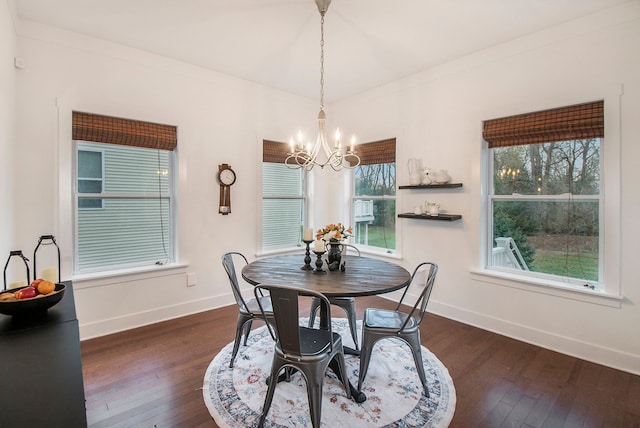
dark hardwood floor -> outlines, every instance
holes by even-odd
[[[422,328],[422,343],[438,357],[449,370],[456,388],[457,404],[451,427],[640,427],[640,377],[544,349],[428,313]],[[82,356],[88,423],[90,427],[216,427],[203,402],[201,387],[206,368],[220,349],[233,340],[237,313],[235,305],[82,342]],[[392,307],[392,302],[376,297],[356,299],[360,320],[365,306]],[[340,309],[335,308],[333,316],[342,316]]]

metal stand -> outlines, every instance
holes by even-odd
[[[312,240],[303,240],[303,241],[306,245],[305,257],[304,258],[305,265],[300,268],[303,270],[313,270],[313,268],[311,265],[310,247],[310,243],[315,242]]]
[[[6,274],[8,266],[10,261],[13,256],[17,256],[21,258],[26,266],[27,287],[30,283],[30,274],[28,262],[29,260],[23,255],[22,250],[14,250],[10,251],[10,255],[5,265],[4,270],[4,290],[7,290],[7,281]]]

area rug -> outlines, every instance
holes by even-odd
[[[429,399],[424,395],[408,345],[398,339],[384,339],[375,345],[363,389],[368,399],[360,405],[346,397],[344,388],[332,371],[328,370],[324,381],[321,425],[328,427],[448,427],[454,413],[456,398],[454,385],[446,367],[426,348],[422,346],[422,355],[430,393]],[[231,342],[219,352],[210,364],[205,374],[203,386],[204,401],[216,424],[221,427],[252,427],[257,426],[267,388],[265,380],[270,372],[274,344],[266,327],[262,326],[252,331],[247,346],[241,346],[232,369],[228,368],[233,347]],[[311,427],[305,381],[298,372],[289,381],[277,384],[272,404],[265,423],[265,427]],[[332,325],[334,330],[342,335],[344,345],[353,347],[347,320],[342,318],[334,318]],[[352,385],[357,386],[359,360],[357,356],[345,355],[347,372]],[[307,319],[301,319],[301,325],[306,325]]]

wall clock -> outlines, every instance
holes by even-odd
[[[225,215],[231,213],[230,192],[232,186],[236,180],[236,174],[228,164],[222,164],[218,166],[218,173],[217,177],[220,187],[219,213]]]

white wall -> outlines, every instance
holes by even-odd
[[[398,207],[405,211],[426,199],[439,201],[443,208],[463,214],[463,221],[448,223],[399,219],[401,263],[409,269],[424,259],[439,262],[440,272],[430,309],[446,316],[626,370],[640,372],[640,342],[635,331],[640,322],[638,275],[633,264],[640,251],[638,180],[640,94],[639,21],[638,1],[484,51],[327,107],[329,126],[338,120],[365,141],[397,137],[399,183],[407,182],[406,159],[419,156],[430,167],[448,169],[454,180],[465,183],[459,191],[431,193],[399,191]],[[179,130],[179,206],[180,258],[188,268],[78,283],[76,298],[82,338],[86,338],[230,303],[229,286],[219,261],[222,253],[233,248],[253,257],[257,239],[259,148],[263,138],[287,141],[291,129],[317,115],[317,100],[304,99],[152,55],[26,22],[19,29],[17,51],[27,66],[17,72],[17,139],[11,159],[16,168],[14,181],[21,189],[10,203],[12,214],[0,213],[12,225],[11,247],[33,248],[39,234],[54,233],[63,247],[65,277],[69,274],[72,238],[70,200],[70,113],[72,109],[177,125]],[[616,308],[477,281],[470,271],[479,268],[481,120],[612,96],[621,83],[625,83],[622,104],[622,290],[626,299]],[[233,215],[223,217],[217,213],[218,189],[214,179],[218,163],[230,163],[240,176],[232,191]],[[331,185],[315,186],[316,228],[343,213],[327,203],[341,183],[333,176]],[[199,284],[186,288],[185,272],[196,272]],[[10,49],[2,45],[1,56],[11,58]],[[8,87],[11,77],[1,76],[0,85]],[[0,117],[5,122],[10,111]]]
[[[463,220],[450,223],[400,219],[400,247],[406,267],[415,266],[419,261],[430,260],[441,265],[430,308],[442,315],[590,360],[640,374],[640,341],[637,330],[640,320],[640,283],[636,264],[639,251],[640,232],[637,220],[640,216],[640,170],[637,166],[640,153],[640,2],[631,3],[475,54],[351,98],[331,107],[334,113],[370,140],[397,136],[398,184],[409,184],[407,160],[413,157],[422,158],[427,167],[448,169],[454,181],[464,183],[463,189],[448,191],[398,191],[399,211],[410,212],[413,206],[425,200],[438,201],[444,209],[463,215]],[[607,105],[614,110],[622,83],[624,87],[620,124],[607,122],[607,133],[621,139],[621,170],[606,173],[621,177],[621,279],[621,289],[625,298],[618,308],[576,300],[572,294],[562,297],[513,288],[518,285],[509,281],[479,280],[472,272],[480,267],[481,206],[482,120],[605,98]]]
[[[3,203],[3,209],[0,209],[0,256],[3,268],[10,251],[17,248],[13,248],[13,228],[12,191],[14,182],[11,155],[15,139],[15,70],[13,65],[14,61],[16,38],[12,17],[12,12],[7,2],[0,2],[0,9],[0,136],[0,199]],[[5,286],[1,283],[0,290]]]
[[[26,65],[17,75],[18,98],[17,107],[19,143],[13,158],[15,164],[21,166],[14,177],[26,189],[13,199],[15,236],[12,242],[32,251],[39,235],[53,233],[63,248],[63,279],[70,278],[73,233],[71,203],[71,111],[75,110],[169,124],[178,126],[179,258],[188,267],[169,270],[155,269],[147,275],[128,275],[89,281],[73,281],[81,336],[86,338],[228,304],[233,302],[228,281],[220,262],[221,254],[231,250],[241,251],[252,259],[256,250],[256,214],[260,200],[256,195],[262,138],[288,141],[289,131],[304,120],[317,114],[315,101],[296,97],[237,79],[120,46],[87,38],[29,22],[22,22],[19,29],[18,50]],[[218,215],[219,188],[216,181],[217,165],[229,163],[239,175],[232,189],[232,215]],[[196,273],[197,286],[187,287],[186,272]]]

